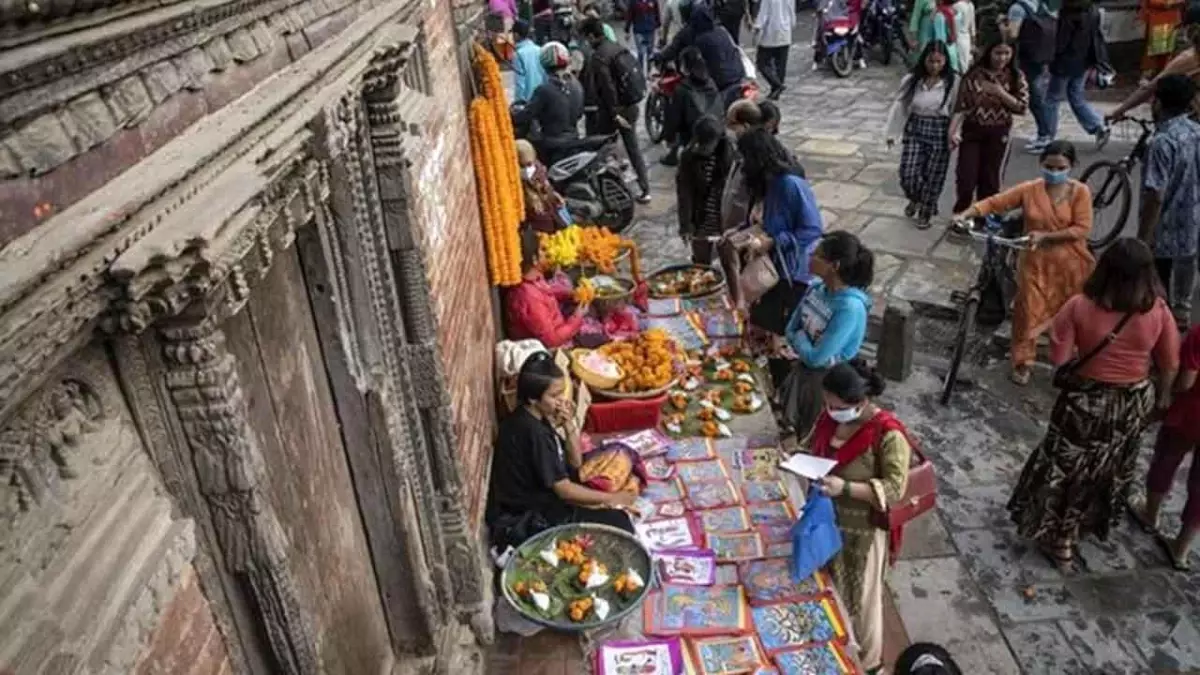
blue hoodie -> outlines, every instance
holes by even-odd
[[[805,179],[792,174],[782,174],[775,177],[768,187],[763,203],[763,230],[774,240],[777,265],[782,263],[781,273],[786,269],[787,278],[799,283],[808,283],[810,279],[809,260],[823,234],[823,222],[819,207],[811,187]]]
[[[865,338],[871,301],[869,295],[860,288],[848,287],[838,291],[832,291],[819,279],[813,281],[789,321],[785,333],[786,338],[803,363],[810,368],[826,368],[851,359],[857,355]]]
[[[545,81],[546,75],[540,60],[540,48],[532,39],[524,39],[517,44],[512,66],[515,76],[515,83],[514,102],[527,103],[532,100],[533,95],[537,88]]]

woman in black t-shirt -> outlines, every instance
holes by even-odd
[[[601,523],[633,532],[630,516],[620,508],[632,505],[635,496],[628,493],[610,493],[592,489],[577,482],[577,471],[582,462],[580,434],[570,402],[565,397],[565,375],[546,352],[539,352],[529,357],[520,370],[517,381],[517,408],[501,422],[494,452],[486,518],[493,543],[502,549],[507,545],[517,546],[530,536],[555,525],[577,522]],[[565,439],[556,432],[555,424],[566,431]]]

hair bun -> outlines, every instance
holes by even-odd
[[[848,363],[863,380],[865,392],[868,396],[873,398],[882,394],[886,388],[886,381],[879,372],[864,359],[860,357],[856,357]]]

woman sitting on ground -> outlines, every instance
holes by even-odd
[[[1080,295],[1073,296],[1054,317],[1051,338],[1051,361],[1061,368],[1076,358],[1066,374],[1059,373],[1060,392],[1053,407],[1046,436],[1028,458],[1007,507],[1020,535],[1037,543],[1043,553],[1065,573],[1076,570],[1079,540],[1090,533],[1103,541],[1124,512],[1124,499],[1133,477],[1142,436],[1156,408],[1165,409],[1178,366],[1179,337],[1173,315],[1163,298],[1164,294],[1149,247],[1138,239],[1122,238],[1105,251]],[[1151,380],[1151,363],[1158,374],[1158,388]]]
[[[592,489],[577,482],[579,468],[583,463],[580,430],[576,424],[573,406],[564,396],[566,386],[565,375],[547,352],[538,352],[529,357],[520,369],[516,383],[517,408],[500,423],[493,459],[486,518],[493,543],[501,550],[510,545],[515,546],[534,534],[555,525],[584,522],[604,524],[633,532],[631,520],[624,508],[631,506],[637,495],[630,492],[608,492]],[[560,436],[556,426],[566,433]]]
[[[782,426],[795,432],[799,441],[806,440],[824,406],[820,382],[829,368],[852,359],[857,355],[865,338],[871,302],[868,290],[873,282],[874,255],[854,234],[836,230],[824,236],[811,257],[811,269],[814,279],[788,323],[784,337],[798,358],[779,390],[779,404],[782,409]]]
[[[821,491],[833,498],[843,541],[842,551],[831,561],[829,572],[851,616],[862,664],[868,673],[879,672],[883,664],[883,595],[886,591],[885,575],[900,541],[900,533],[878,528],[871,520],[872,512],[883,511],[903,498],[907,485],[912,451],[904,425],[871,401],[883,392],[884,380],[862,360],[836,365],[825,374],[823,381],[824,410],[817,423],[810,448],[812,454],[837,460],[837,464],[830,474],[818,481]]]
[[[569,216],[565,211],[565,202],[550,184],[546,168],[538,159],[534,147],[527,140],[521,139],[516,141],[517,156],[520,167],[525,209],[525,223],[538,232],[551,233],[570,225]]]
[[[507,336],[509,340],[538,339],[546,348],[556,348],[569,344],[579,332],[590,305],[585,303],[577,305],[571,317],[564,318],[560,304],[572,300],[572,290],[569,285],[551,285],[544,277],[540,257],[540,249],[537,234],[531,227],[525,226],[521,233],[522,265],[523,278],[520,284],[506,292]]]

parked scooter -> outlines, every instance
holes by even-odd
[[[620,233],[632,223],[635,207],[634,195],[625,178],[625,164],[617,158],[616,148],[620,138],[618,134],[592,136],[551,143],[533,137],[532,130],[525,128],[513,128],[518,138],[527,138],[534,146],[540,159],[548,166],[547,175],[552,186],[563,197],[567,208],[576,222],[593,223],[607,227],[615,233]],[[512,111],[520,110],[520,104],[513,104]]]
[[[814,42],[814,63],[821,64],[828,62],[835,74],[840,77],[849,77],[856,61],[862,53],[862,39],[860,34],[861,0],[849,0],[843,3],[836,0],[827,0],[817,9]],[[835,3],[843,6],[846,11],[840,15],[831,15]]]
[[[887,65],[891,62],[892,52],[897,51],[903,58],[907,58],[910,46],[904,31],[905,20],[904,7],[895,0],[871,0],[863,17],[861,31],[862,43],[866,49],[879,48],[881,64]]]

